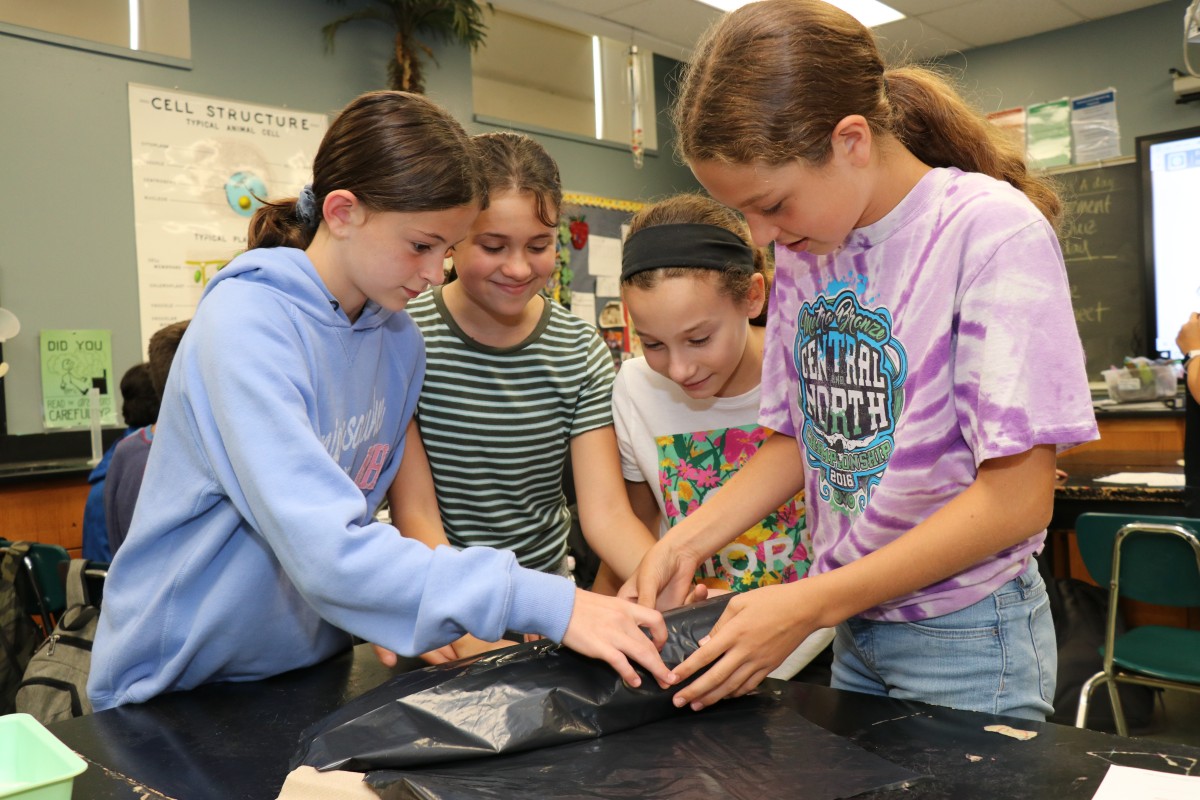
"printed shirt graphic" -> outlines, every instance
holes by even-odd
[[[903,347],[892,339],[892,317],[886,309],[864,310],[853,293],[845,290],[830,301],[825,296],[801,307],[794,355],[799,379],[798,399],[804,416],[802,439],[808,464],[817,469],[820,482],[813,490],[836,511],[856,515],[866,508],[870,488],[880,482],[894,448],[896,425],[903,409],[903,387],[907,372],[907,360]]]
[[[853,231],[839,251],[821,256],[778,249],[764,352],[760,424],[797,439],[804,459],[808,527],[813,543],[812,574],[826,573],[888,545],[956,498],[974,482],[982,461],[1023,453],[1039,445],[1054,445],[1058,451],[1098,437],[1062,256],[1050,224],[1017,189],[985,176],[947,168],[931,170],[882,220]],[[1017,575],[1045,540],[1044,530],[946,579],[863,612],[865,618],[896,621],[919,620],[954,612],[983,598]]]
[[[656,439],[659,456],[659,488],[664,499],[667,525],[672,527],[695,510],[755,453],[770,432],[758,424],[724,429],[662,436]],[[800,493],[700,566],[696,579],[716,579],[734,591],[743,591],[766,585],[792,582],[808,573],[810,549],[805,530],[803,493]]]

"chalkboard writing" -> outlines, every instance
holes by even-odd
[[[1112,365],[1119,365],[1124,357],[1144,355],[1147,350],[1144,299],[1144,285],[1139,243],[1138,172],[1136,163],[1130,161],[1055,173],[1065,204],[1067,219],[1060,232],[1060,240],[1066,265],[1075,317],[1086,354],[1089,381],[1101,381],[1101,371]]]

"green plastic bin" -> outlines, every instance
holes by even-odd
[[[0,716],[0,797],[9,800],[70,800],[74,778],[86,770],[87,764],[30,715],[17,713]]]

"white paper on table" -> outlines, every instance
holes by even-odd
[[[1193,800],[1200,795],[1200,777],[1168,773],[1110,764],[1109,768],[1092,800]]]
[[[572,292],[570,309],[573,314],[593,325],[597,325],[596,306],[595,294],[590,293],[576,292]]]
[[[1097,478],[1095,482],[1129,485],[1143,485],[1155,487],[1184,487],[1185,476],[1181,474],[1154,472],[1125,472]]]
[[[588,250],[587,271],[590,276],[597,278],[601,276],[620,277],[621,271],[622,243],[619,238],[591,235],[588,242]]]
[[[596,277],[596,282],[595,295],[601,297],[620,297],[620,278],[612,276],[603,275]]]

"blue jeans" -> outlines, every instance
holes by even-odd
[[[1057,648],[1046,589],[1033,559],[1022,574],[971,606],[940,617],[914,622],[882,622],[853,617],[836,627],[832,687],[962,709],[1004,714],[1042,721],[1052,712],[1057,670]]]

